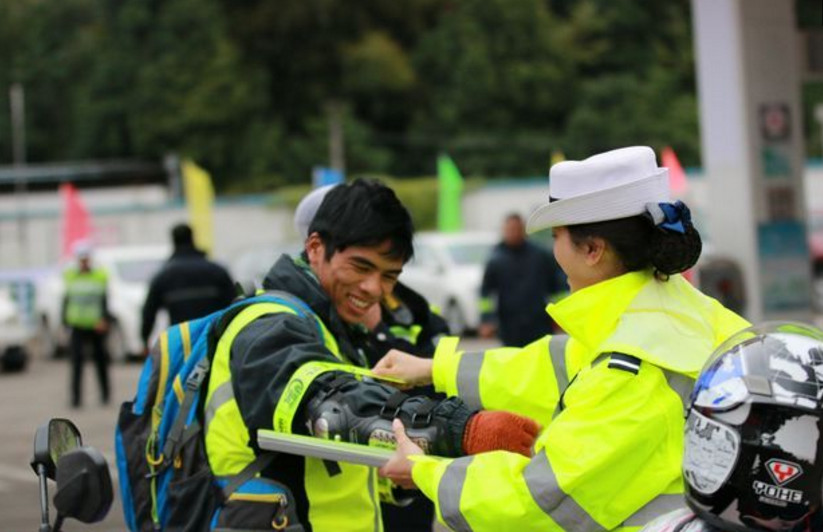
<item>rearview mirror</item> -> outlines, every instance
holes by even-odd
[[[57,489],[54,499],[54,504],[58,512],[58,516],[73,518],[85,523],[92,523],[100,521],[107,515],[113,500],[113,492],[110,474],[106,460],[98,450],[92,447],[80,447],[69,451],[61,456],[58,461],[56,479]]]
[[[35,435],[34,448],[34,455],[30,464],[36,473],[40,464],[45,467],[46,476],[51,479],[55,479],[56,464],[63,455],[81,446],[82,442],[79,431],[75,425],[67,419],[53,418],[38,428]]]

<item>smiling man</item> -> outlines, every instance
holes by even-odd
[[[206,449],[213,472],[221,479],[251,478],[262,470],[259,489],[249,496],[231,497],[212,525],[222,530],[260,530],[283,526],[281,497],[285,489],[289,509],[306,531],[381,531],[376,471],[369,467],[284,455],[268,463],[256,445],[256,429],[270,429],[362,443],[394,441],[390,421],[399,416],[413,439],[434,454],[456,456],[500,448],[528,454],[537,430],[535,423],[505,412],[476,412],[455,398],[439,401],[409,396],[366,377],[368,364],[358,337],[366,332],[360,323],[393,288],[404,265],[412,256],[412,221],[392,190],[376,182],[358,181],[330,190],[313,218],[301,257],[281,256],[264,279],[263,288],[279,297],[282,303],[260,303],[247,306],[227,319],[215,351],[204,412]]]

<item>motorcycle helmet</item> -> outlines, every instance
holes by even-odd
[[[787,322],[774,322],[746,329],[731,337],[714,352],[699,375],[689,401],[687,412],[683,469],[687,504],[703,519],[720,530],[737,532],[764,531],[821,531],[821,489],[823,471],[823,331],[807,325]]]

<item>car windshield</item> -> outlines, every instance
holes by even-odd
[[[131,259],[118,261],[115,266],[119,277],[125,282],[136,283],[147,283],[161,267],[165,259],[159,258],[148,258],[146,259]]]
[[[461,243],[459,244],[450,244],[448,247],[448,253],[455,264],[460,265],[473,265],[484,264],[488,258],[492,247],[492,243]]]

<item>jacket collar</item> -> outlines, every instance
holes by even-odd
[[[602,343],[615,328],[621,315],[639,292],[652,278],[651,271],[637,271],[628,273],[595,284],[575,292],[557,303],[552,303],[547,306],[546,310],[561,328],[591,351]]]
[[[352,339],[353,328],[345,324],[337,313],[331,301],[322,288],[316,276],[306,261],[299,257],[293,258],[284,253],[275,263],[264,278],[262,285],[265,290],[278,290],[287,292],[299,298],[308,305],[311,309],[323,322],[337,341],[340,348],[350,359],[359,361],[365,366],[364,357],[354,346]]]

